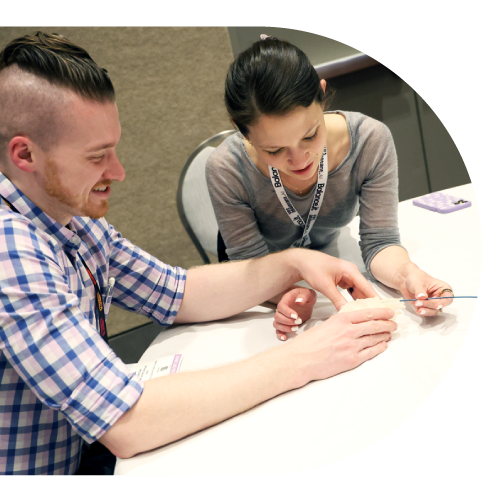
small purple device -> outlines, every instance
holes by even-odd
[[[463,209],[471,206],[471,201],[459,197],[453,196],[439,192],[435,192],[430,194],[414,199],[413,204],[419,207],[440,213],[448,213]]]

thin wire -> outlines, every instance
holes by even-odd
[[[479,298],[476,296],[443,296],[439,297],[432,297],[425,299],[419,298],[421,299],[402,299],[399,301],[404,302],[408,301],[431,300],[435,300],[451,298],[453,299],[462,298]]]

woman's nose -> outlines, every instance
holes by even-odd
[[[293,167],[298,169],[305,168],[309,162],[309,156],[310,158],[309,152],[303,149],[297,148],[290,151],[288,159],[289,165]]]

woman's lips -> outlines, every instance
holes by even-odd
[[[314,161],[310,162],[305,168],[296,170],[292,170],[292,172],[296,175],[305,175],[309,173],[313,167]]]

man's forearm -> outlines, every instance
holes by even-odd
[[[297,250],[288,250],[277,254],[271,254],[261,258],[199,267],[188,270],[183,300],[175,321],[177,323],[209,321],[226,317],[236,314],[276,296],[289,288],[300,279],[296,264],[298,256]]]
[[[304,385],[308,381],[300,379],[300,368],[304,361],[296,354],[287,351],[286,346],[280,346],[241,362],[203,371],[181,373],[146,381],[143,394],[135,405],[117,421],[100,441],[120,458],[128,458],[138,453],[159,447],[217,423],[249,409],[262,402],[288,390]]]

